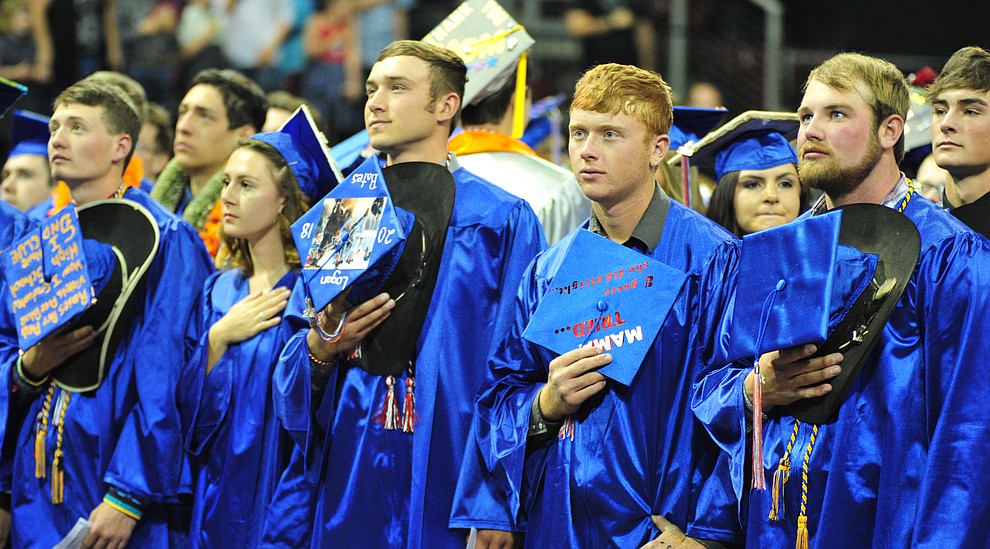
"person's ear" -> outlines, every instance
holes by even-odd
[[[650,167],[654,172],[664,160],[667,152],[670,146],[670,140],[668,134],[661,134],[651,138],[650,143],[651,147],[650,156]]]
[[[461,99],[459,95],[453,92],[449,92],[438,98],[435,107],[434,112],[437,118],[437,122],[441,124],[448,124],[456,115],[459,111],[461,104]]]
[[[880,123],[878,130],[878,138],[880,143],[881,149],[885,151],[893,149],[897,142],[903,134],[905,123],[903,118],[896,114],[891,114]]]

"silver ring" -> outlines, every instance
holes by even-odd
[[[260,322],[264,322],[266,319],[264,313],[259,313],[258,317]]]

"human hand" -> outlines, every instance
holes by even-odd
[[[263,293],[261,292],[250,294],[237,303],[218,321],[209,329],[209,338],[211,345],[224,347],[244,341],[253,337],[257,334],[279,324],[282,319],[277,315],[284,310],[292,291],[282,286]]]
[[[693,539],[687,536],[675,525],[661,515],[653,515],[652,520],[654,524],[661,533],[657,539],[653,540],[641,547],[641,549],[705,549],[705,546]]]
[[[346,311],[346,317],[339,337],[334,341],[323,341],[314,329],[310,329],[307,335],[307,341],[310,352],[317,358],[329,362],[338,353],[348,351],[356,347],[365,336],[388,318],[395,306],[395,301],[391,299],[387,293],[383,293],[353,308],[346,310],[346,298],[349,292],[345,292],[336,298],[327,306],[325,317],[332,326],[336,326]],[[336,331],[331,327],[328,331],[327,326],[323,326],[324,331],[331,332]]]
[[[818,350],[815,345],[803,345],[764,354],[760,358],[760,370],[764,379],[761,389],[761,395],[764,411],[778,405],[788,405],[800,399],[820,397],[832,391],[832,386],[826,383],[818,384],[838,376],[841,372],[842,354],[836,353],[812,359],[807,359]],[[750,372],[743,383],[747,395],[752,401],[754,373]]]
[[[364,83],[359,80],[350,78],[345,81],[343,92],[344,97],[349,100],[354,101],[362,97],[365,92],[364,87]]]
[[[96,340],[98,333],[92,326],[85,326],[68,332],[60,331],[48,336],[25,351],[22,358],[21,367],[24,373],[33,380],[40,380],[71,357],[89,346]]]
[[[123,549],[127,544],[138,521],[112,507],[105,502],[101,502],[92,512],[88,519],[92,526],[90,533],[83,542],[83,549]]]
[[[521,534],[507,531],[478,529],[477,533],[475,549],[511,549],[522,545]]]
[[[606,384],[605,377],[596,370],[610,363],[612,359],[611,355],[603,353],[602,349],[592,346],[587,346],[562,354],[550,362],[547,385],[541,389],[538,397],[540,412],[544,419],[553,422],[559,421],[567,415],[577,411],[583,402],[603,390]]]

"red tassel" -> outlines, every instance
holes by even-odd
[[[395,380],[393,376],[386,377],[386,384],[388,388],[384,405],[376,416],[376,423],[383,426],[385,430],[396,430],[399,428],[398,423],[399,412],[394,390]]]
[[[756,490],[765,490],[765,475],[763,467],[763,452],[762,445],[763,441],[762,430],[762,387],[759,360],[757,359],[754,368],[753,399],[753,428],[752,432],[753,436],[752,447],[752,488]]]
[[[402,421],[402,431],[406,433],[413,433],[415,424],[418,419],[415,409],[415,396],[414,392],[415,384],[415,380],[412,376],[406,378],[406,392],[404,402]]]

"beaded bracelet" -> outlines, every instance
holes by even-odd
[[[308,350],[309,360],[310,358],[311,362],[319,366],[325,367],[329,367],[333,365],[335,361],[334,360],[326,361],[321,360],[314,355],[311,350]]]
[[[17,386],[27,392],[34,393],[40,392],[41,388],[49,379],[50,375],[46,374],[42,379],[35,381],[29,378],[23,370],[22,359],[24,355],[19,355],[17,359],[15,367],[13,370],[13,380]]]

